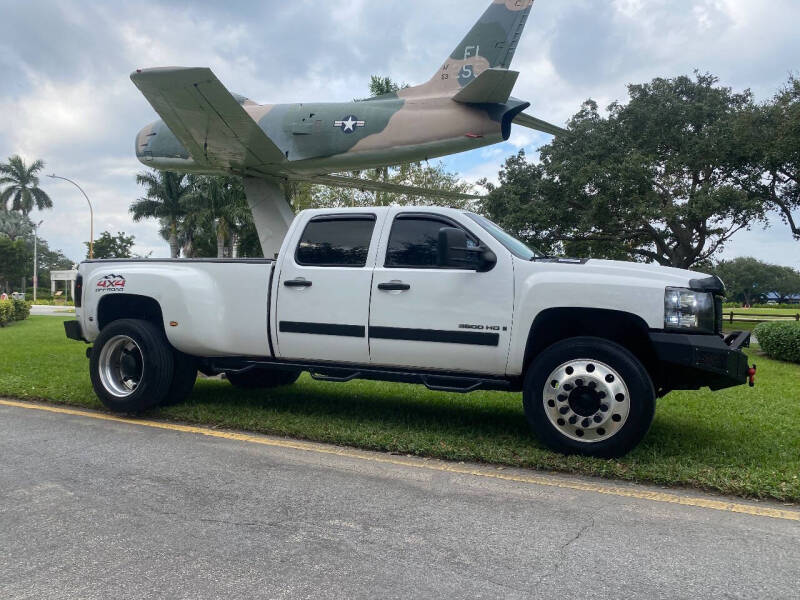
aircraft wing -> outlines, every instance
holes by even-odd
[[[294,179],[315,184],[366,191],[379,191],[416,196],[445,199],[477,199],[483,197],[478,194],[470,194],[452,191],[438,190],[388,183],[352,177],[333,175],[319,175],[306,178]]]
[[[191,68],[170,67],[135,71],[130,77],[166,124],[198,164],[216,167],[240,169],[284,162],[286,158],[282,151],[275,145],[235,98],[208,68]]]
[[[567,130],[532,116],[524,113],[520,113],[513,119],[513,123],[521,126],[540,131],[556,136],[566,133]]]

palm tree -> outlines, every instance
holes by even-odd
[[[132,203],[129,210],[136,222],[146,218],[155,218],[160,220],[165,229],[165,237],[169,243],[172,258],[178,258],[180,247],[178,239],[178,231],[180,224],[186,213],[185,202],[192,193],[193,187],[185,174],[179,174],[167,171],[139,173],[136,177],[137,183],[146,187],[145,197],[138,199]]]
[[[252,217],[246,199],[241,179],[233,177],[214,176],[196,178],[196,191],[187,205],[194,218],[199,222],[197,227],[203,227],[214,231],[217,243],[217,257],[223,259],[227,240],[231,240],[231,256],[236,236]]]
[[[9,200],[11,203],[11,210],[20,211],[26,216],[33,210],[34,206],[40,210],[47,208],[52,208],[53,204],[49,196],[40,188],[37,173],[43,169],[46,164],[41,160],[36,160],[28,166],[18,154],[10,157],[7,164],[0,164],[0,185],[9,184],[0,194],[0,205],[7,212]]]
[[[22,214],[8,211],[8,212],[0,211],[0,236],[9,238],[12,242],[18,239],[26,239],[33,233],[33,225],[30,219]]]

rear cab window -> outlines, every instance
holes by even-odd
[[[375,214],[340,214],[338,215],[322,215],[312,218],[306,225],[295,252],[295,262],[300,266],[364,268],[366,265],[376,220]]]

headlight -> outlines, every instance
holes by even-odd
[[[667,287],[665,293],[665,329],[676,330],[689,330],[713,333],[715,320],[713,295],[711,293],[699,292],[683,288],[675,288]]]

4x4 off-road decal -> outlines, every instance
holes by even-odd
[[[110,274],[98,279],[96,286],[96,291],[101,292],[123,292],[126,284],[126,280],[124,276],[118,275]]]

